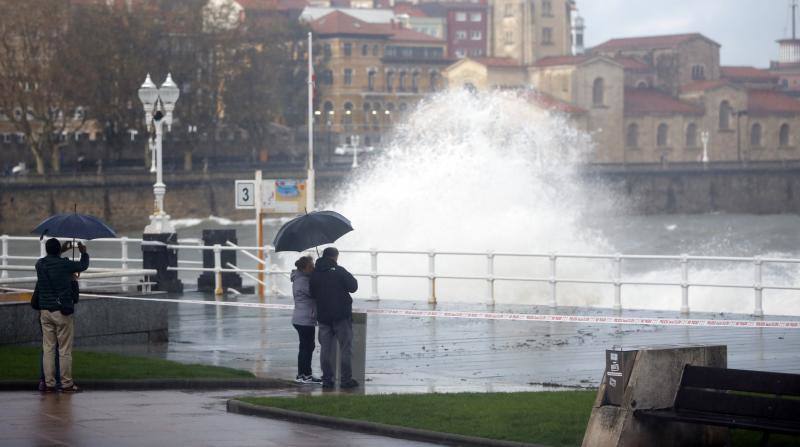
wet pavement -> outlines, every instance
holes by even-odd
[[[542,390],[542,384],[557,384],[565,386],[598,386],[604,366],[604,350],[614,346],[631,347],[673,344],[728,344],[728,365],[734,368],[800,373],[800,330],[743,328],[646,326],[425,318],[370,315],[367,332],[367,393]],[[196,362],[245,369],[263,377],[293,378],[296,371],[297,335],[290,323],[291,311],[177,304],[170,307],[170,343],[158,346],[109,346],[98,349],[159,357],[184,362]],[[486,310],[535,313],[613,314],[609,310],[503,305],[493,307],[454,303],[436,305],[437,310]],[[408,308],[429,309],[430,305],[403,301],[383,301],[377,302],[356,301],[354,307]],[[629,311],[622,315],[640,316],[681,317],[677,312]],[[751,316],[691,313],[693,318],[751,319]],[[239,296],[228,300],[255,301],[253,296]],[[313,365],[317,373],[319,363],[316,350]],[[284,298],[271,301],[286,304],[292,301]],[[195,299],[203,296],[195,293],[183,296]]]
[[[191,446],[293,446],[300,447],[323,446],[425,446],[433,444],[421,443],[255,417],[230,414],[225,411],[225,400],[231,396],[242,395],[241,391],[202,393],[170,391],[138,392],[87,392],[77,394],[41,394],[33,392],[0,393],[0,445],[5,447],[28,446],[62,446],[105,447],[186,445]]]

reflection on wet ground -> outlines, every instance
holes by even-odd
[[[293,446],[301,447],[322,446],[424,446],[432,444],[419,443],[268,419],[230,414],[225,411],[225,399],[242,393],[241,391],[196,393],[173,391],[138,392],[87,392],[75,395],[51,394],[44,395],[28,392],[0,393],[0,446],[80,446],[84,447],[185,445],[192,446]]]
[[[624,326],[589,324],[422,318],[370,315],[368,324],[366,393],[542,390],[544,385],[597,386],[604,367],[604,350],[615,346],[630,347],[673,344],[728,344],[728,365],[734,368],[800,373],[800,330],[686,327]],[[108,346],[99,349],[148,355],[184,362],[195,362],[245,369],[266,377],[293,378],[296,372],[297,336],[290,322],[291,311],[179,304],[170,307],[170,343],[159,346]],[[606,310],[500,305],[493,307],[470,304],[447,303],[436,306],[437,310],[492,310],[500,312],[610,314]],[[353,307],[409,308],[430,309],[428,304],[403,301],[358,302]],[[624,315],[679,317],[675,312],[638,311]],[[715,315],[692,313],[693,318],[751,319],[742,315]],[[257,301],[253,296],[239,296],[228,300]],[[318,373],[318,348],[312,365]],[[291,303],[290,299],[282,298],[272,302]],[[203,295],[185,294],[195,299]]]

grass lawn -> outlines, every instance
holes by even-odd
[[[175,378],[179,379],[198,378],[206,379],[253,378],[252,374],[246,371],[220,367],[194,364],[185,364],[166,360],[81,351],[73,351],[73,374],[78,384],[83,379],[156,379]],[[0,345],[0,380],[37,380],[40,375],[40,364],[41,348],[37,347]]]
[[[240,400],[255,404],[331,416],[473,436],[504,440],[537,443],[552,446],[580,446],[597,391],[563,391],[559,392],[427,394],[405,395],[342,395],[283,397],[247,397]],[[760,433],[735,430],[732,436],[734,446],[759,446]],[[772,435],[769,446],[797,446],[800,438],[785,437]]]

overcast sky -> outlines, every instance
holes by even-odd
[[[767,67],[770,60],[777,60],[778,46],[775,39],[791,36],[790,8],[791,0],[577,0],[578,11],[585,18],[586,30],[585,41],[588,48],[611,38],[695,32],[699,32],[721,44],[721,64],[726,65],[753,65],[759,67]],[[800,35],[800,19],[798,25],[798,35]]]

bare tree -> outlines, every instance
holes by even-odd
[[[24,135],[25,143],[35,158],[37,174],[44,174],[46,170],[46,159],[50,159],[50,166],[54,172],[60,172],[60,137],[68,126],[76,125],[73,119],[73,104],[68,102],[65,93],[70,86],[65,80],[63,68],[53,62],[66,45],[63,38],[68,15],[69,3],[62,0],[27,0],[24,9],[16,0],[0,0],[0,57],[0,107],[19,134]]]

